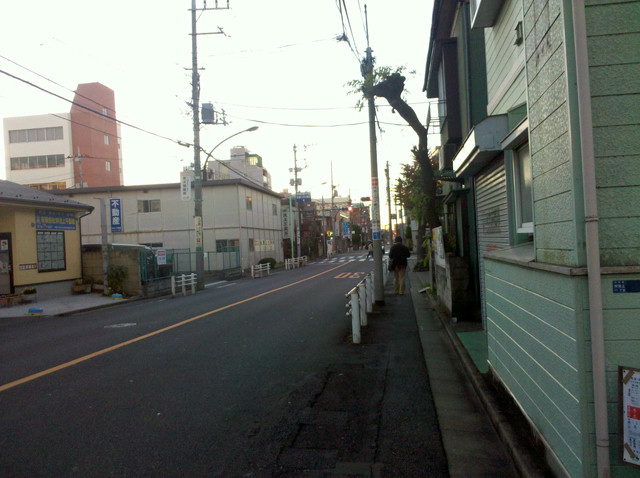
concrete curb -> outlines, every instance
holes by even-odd
[[[438,309],[437,303],[430,297],[426,297],[436,316],[440,320],[454,350],[459,358],[470,381],[500,438],[508,450],[520,475],[527,478],[544,477],[548,475],[539,470],[539,465],[525,448],[519,442],[517,432],[507,418],[501,411],[493,392],[489,388],[484,379],[473,362],[464,346],[443,315]]]
[[[474,389],[479,400],[489,417],[490,421],[511,457],[518,473],[523,477],[533,478],[550,476],[540,469],[540,464],[518,438],[523,434],[518,432],[508,418],[502,411],[494,392],[490,388],[476,366],[446,317],[442,314],[436,301],[426,293],[424,299],[430,309],[441,324],[452,347],[460,361],[464,371]],[[418,274],[411,269],[412,283],[416,285],[419,281]],[[417,293],[415,297],[421,297]]]

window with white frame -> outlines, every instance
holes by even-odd
[[[514,177],[515,204],[516,224],[518,233],[533,233],[533,210],[532,187],[531,156],[530,155],[529,144],[527,142],[514,151],[513,171]]]
[[[111,171],[111,165],[110,161],[106,161],[105,163],[106,171]]]
[[[161,212],[161,202],[158,198],[154,200],[137,200],[138,208],[138,213],[146,213]]]
[[[108,135],[104,135],[104,143],[105,145],[109,145],[109,137]]]

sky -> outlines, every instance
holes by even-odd
[[[242,145],[261,157],[272,178],[273,189],[278,192],[290,187],[296,145],[301,191],[309,191],[314,198],[330,197],[331,170],[338,195],[358,198],[371,195],[371,170],[367,111],[354,108],[358,97],[349,93],[348,81],[361,78],[359,62],[367,49],[364,8],[366,4],[370,44],[377,66],[406,67],[406,99],[426,123],[428,105],[423,86],[433,1],[427,0],[344,0],[341,17],[338,0],[229,0],[229,8],[198,12],[197,32],[225,32],[198,36],[198,62],[201,78],[200,100],[226,112],[227,125],[204,125],[201,130],[201,147],[207,151],[236,132],[258,125],[259,130],[241,134],[223,143],[213,154],[219,159],[228,159],[230,147]],[[147,131],[121,126],[124,185],[179,182],[179,171],[193,163],[193,150],[176,142],[193,143],[193,125],[191,117],[191,1],[109,0],[35,0],[3,2],[0,24],[0,69],[70,100],[78,83],[99,82],[114,90],[117,118]],[[388,161],[392,187],[400,176],[400,164],[412,162],[411,151],[418,137],[382,99],[377,99],[378,170],[382,224],[388,224],[384,167]],[[70,103],[0,73],[0,118],[69,112]],[[350,43],[335,39],[345,33]],[[215,7],[215,0],[207,0],[207,8]],[[226,7],[226,0],[217,0],[218,7]],[[196,0],[197,7],[202,9],[205,0]]]

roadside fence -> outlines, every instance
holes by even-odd
[[[195,295],[196,289],[197,280],[197,276],[194,272],[190,274],[183,274],[176,276],[171,276],[171,288],[172,296],[175,298],[177,289],[181,289],[183,297],[186,295],[186,288],[189,287],[191,288],[191,293]]]
[[[265,264],[252,265],[251,268],[251,275],[253,278],[262,277],[266,271],[266,275],[270,275],[271,264],[267,263],[263,263]]]
[[[285,269],[287,270],[300,267],[308,264],[308,257],[306,256],[301,256],[301,257],[286,259],[285,262]]]
[[[368,318],[367,314],[372,312],[373,304],[373,278],[371,272],[365,276],[366,277],[345,295],[347,302],[345,305],[347,311],[346,315],[351,317],[353,343],[357,344],[361,343],[361,327],[368,325]]]

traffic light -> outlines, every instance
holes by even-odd
[[[353,206],[349,205],[347,208],[348,212],[352,212],[353,210]]]
[[[327,237],[333,237],[333,231],[327,231],[326,233]]]
[[[367,202],[372,200],[371,197],[361,197],[361,201],[363,202]]]

